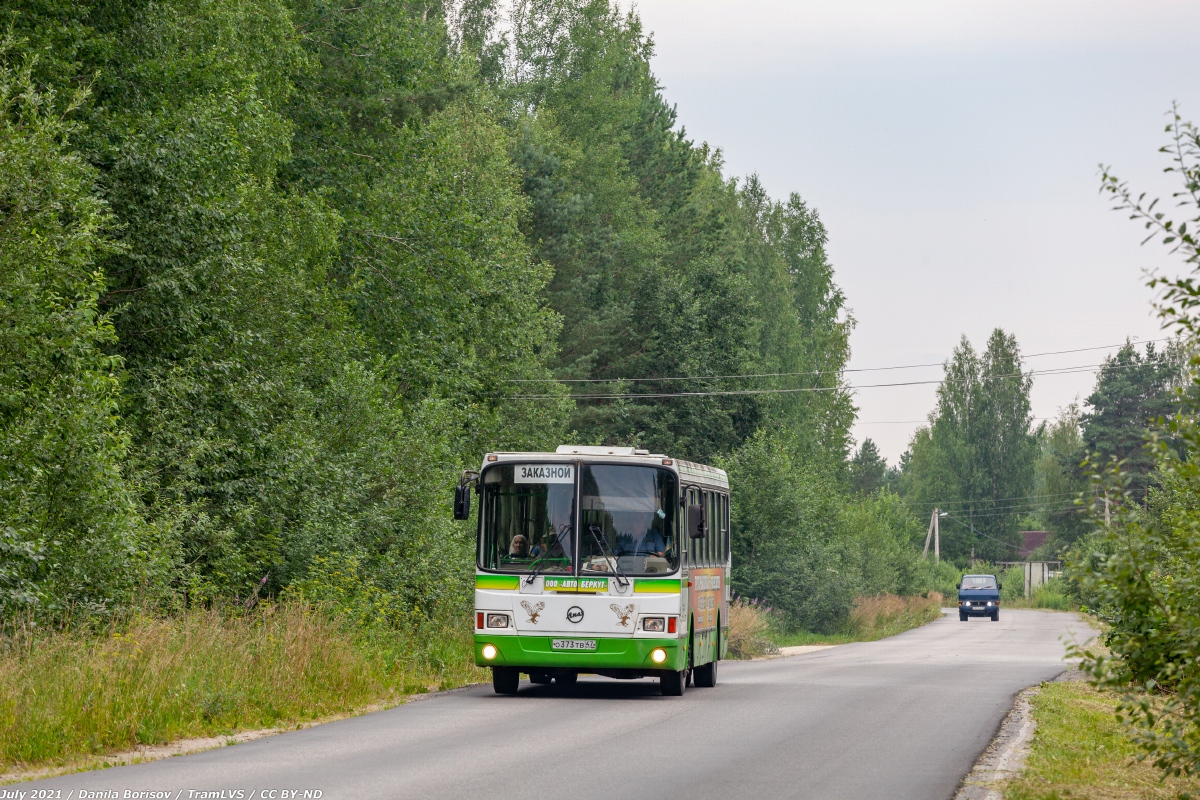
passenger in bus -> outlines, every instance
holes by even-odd
[[[528,543],[526,537],[521,534],[516,534],[510,542],[509,553],[510,558],[526,559],[529,558],[529,552]]]

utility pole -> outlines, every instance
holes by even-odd
[[[1103,500],[1104,504],[1105,526],[1107,528],[1111,527],[1110,508],[1110,501],[1106,492]]]
[[[934,508],[930,521],[924,546],[922,558],[923,561],[927,560],[930,543],[936,529],[938,517],[938,509]],[[935,559],[937,556],[937,551],[935,547]]]
[[[932,538],[934,549],[935,563],[940,563],[940,535],[939,524],[940,510],[934,507],[931,517],[923,551],[922,560],[927,560],[930,542]]]
[[[936,508],[934,511],[933,523],[934,543],[935,564],[940,563],[940,527],[939,523],[940,515],[940,511]]]

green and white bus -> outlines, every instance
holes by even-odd
[[[479,495],[474,632],[476,663],[492,669],[494,690],[501,694],[516,694],[522,672],[534,683],[573,685],[581,672],[621,679],[658,677],[663,695],[681,695],[690,682],[699,687],[716,686],[718,662],[726,653],[730,544],[728,479],[722,470],[632,448],[565,446],[552,453],[490,453],[479,471],[464,472],[455,496],[455,519],[469,519],[472,491]]]

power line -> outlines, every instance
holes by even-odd
[[[852,368],[837,370],[723,375],[646,377],[628,378],[581,378],[505,379],[511,383],[623,383],[731,379],[777,377],[834,375],[849,373],[912,369],[943,366],[945,362],[866,368]],[[1101,350],[1124,346],[1125,342],[1118,344],[1036,353],[1022,356],[1021,360],[1047,356]],[[1169,341],[1172,337],[1142,341],[1145,344]]]
[[[958,519],[946,512],[946,517],[956,521],[967,526],[970,531],[981,537],[993,540],[1015,550],[1021,550],[1021,547],[992,536],[978,532],[969,523]]]
[[[1046,503],[1040,502],[1031,502],[1027,503],[1020,503],[1002,506],[995,506],[980,508],[974,508],[962,505],[948,509],[938,506],[938,508],[972,516],[1017,513],[1024,511],[1040,510]],[[1058,502],[1062,502],[1062,498],[1055,498]]]
[[[919,420],[900,420],[878,421],[856,421],[853,425],[871,425],[894,424],[926,424],[930,421],[927,419]],[[1054,417],[1030,417],[1031,420],[1038,421],[1047,421],[1057,419]]]
[[[1056,513],[1069,510],[1082,510],[1083,507],[1073,505],[1071,506],[1059,507],[1048,509],[1044,509],[1040,506],[1034,506],[1026,508],[1002,509],[984,511],[969,513],[961,509],[956,509],[956,513],[968,516],[973,519],[990,518],[1012,515],[1018,515],[1023,512],[1045,511],[1048,513]]]
[[[916,505],[924,507],[942,507],[946,504],[960,504],[966,502],[988,502],[997,503],[1018,500],[1027,501],[1031,501],[1035,499],[1060,497],[1067,496],[1076,495],[1078,492],[1062,492],[1058,493],[1053,493],[1034,495],[1025,495],[1001,498],[995,498],[985,499],[978,501],[948,501],[921,503]]]
[[[513,395],[508,399],[521,400],[538,400],[567,398],[575,400],[661,399],[683,397],[740,396],[775,394],[789,394],[843,391],[872,388],[892,388],[923,385],[938,385],[954,380],[948,376],[940,380],[931,380],[859,385],[839,385],[824,387],[814,387],[759,389],[717,390],[681,392],[580,394],[539,394]],[[1098,372],[1104,369],[1104,364],[1061,368],[988,376],[987,380],[993,380],[1041,375],[1048,376]],[[1125,365],[1118,368],[1130,368],[1143,365]]]

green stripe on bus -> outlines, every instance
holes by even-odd
[[[634,589],[634,593],[680,593],[680,579],[636,579]]]
[[[520,576],[490,575],[476,575],[476,588],[481,589],[504,590],[519,590]]]

